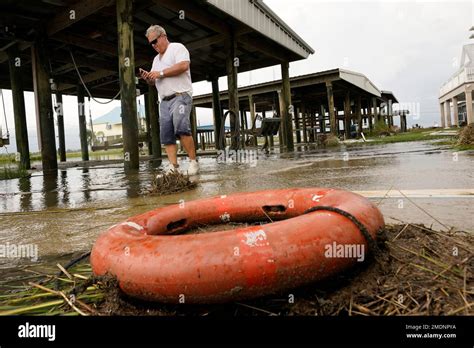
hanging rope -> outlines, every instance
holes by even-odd
[[[76,64],[74,57],[71,51],[69,51],[73,63],[76,71],[83,86],[86,91],[91,99],[100,104],[106,104],[110,103],[116,99],[121,93],[121,88],[119,91],[112,99],[106,102],[102,102],[95,99],[90,92],[85,83]]]
[[[0,94],[2,101],[4,116],[5,121],[6,131],[7,138],[9,138],[9,131],[7,118],[5,104],[4,100],[3,91],[4,90],[0,89]],[[4,135],[0,134],[0,138],[1,137]]]

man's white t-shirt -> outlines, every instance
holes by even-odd
[[[161,100],[164,97],[172,95],[176,93],[189,93],[192,97],[192,83],[190,70],[188,67],[188,70],[180,75],[158,79],[155,80],[155,84]],[[161,71],[183,61],[190,61],[190,57],[189,52],[183,44],[179,43],[170,43],[163,56],[159,53],[154,59],[152,67],[152,71]]]

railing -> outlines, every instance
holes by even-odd
[[[451,77],[449,81],[442,85],[440,89],[440,96],[444,95],[449,92],[455,89],[459,86],[466,82],[474,82],[474,67],[463,67],[463,68],[459,70],[456,74]]]

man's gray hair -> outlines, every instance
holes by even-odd
[[[165,35],[166,37],[166,32],[164,28],[158,25],[151,25],[146,31],[145,36],[147,37],[152,33],[154,32],[158,34],[158,36]]]

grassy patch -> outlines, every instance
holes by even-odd
[[[456,137],[438,134],[431,134],[432,130],[427,131],[423,131],[415,130],[417,131],[412,131],[404,133],[395,134],[395,135],[381,137],[377,136],[370,136],[366,138],[372,140],[366,144],[382,144],[402,142],[425,141],[431,140],[442,139],[446,141],[450,141]]]
[[[5,180],[18,178],[25,177],[29,175],[28,171],[20,167],[10,167],[4,166],[0,171],[0,180]]]

